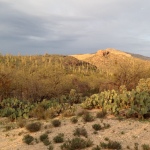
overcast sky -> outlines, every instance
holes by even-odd
[[[3,55],[7,53],[14,54],[43,54],[47,53],[52,54],[68,54],[89,53],[93,53],[100,49],[113,48],[124,51],[134,53],[150,56],[150,0],[0,0],[0,51]]]

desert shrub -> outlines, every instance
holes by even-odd
[[[93,142],[90,140],[85,140],[81,138],[77,137],[75,138],[74,138],[71,140],[68,139],[61,147],[62,150],[74,150],[83,149],[89,147],[93,145]]]
[[[98,132],[96,131],[94,131],[93,134],[98,134]]]
[[[94,119],[94,117],[88,112],[83,115],[83,120],[86,122],[92,122]]]
[[[122,147],[120,143],[115,141],[110,141],[109,139],[108,143],[101,142],[100,144],[102,148],[107,149],[113,149],[120,150]]]
[[[143,144],[142,147],[143,150],[150,150],[150,146],[147,144]]]
[[[49,145],[47,149],[49,150],[53,150],[54,149],[53,145]]]
[[[134,149],[137,150],[139,149],[139,144],[138,143],[134,143]]]
[[[104,118],[106,116],[107,112],[105,111],[100,111],[102,112],[98,112],[96,115],[97,118]]]
[[[103,122],[104,127],[103,125],[103,129],[107,129],[110,128],[110,124],[104,123]]]
[[[31,111],[30,116],[35,117],[39,119],[44,119],[53,118],[59,115],[58,114],[58,113],[61,109],[61,105],[58,105],[60,104],[56,101],[58,100],[54,100],[52,99],[50,100],[43,100],[42,102],[38,103],[36,107]]]
[[[76,123],[78,122],[78,118],[76,117],[72,117],[71,120],[71,122],[75,124]]]
[[[130,149],[130,146],[125,147],[128,149]]]
[[[56,109],[53,107],[52,107],[48,109],[44,112],[44,117],[45,119],[50,118],[52,119],[53,118],[57,116],[58,116],[56,112]]]
[[[48,134],[44,133],[45,134],[40,135],[40,140],[43,141],[46,139],[48,139]]]
[[[92,150],[101,150],[101,147],[97,145],[97,146],[92,148]]]
[[[41,123],[39,122],[33,122],[35,123],[31,123],[26,126],[26,129],[30,131],[31,132],[36,132],[40,130],[41,128]]]
[[[64,142],[64,134],[63,133],[59,133],[58,135],[53,138],[53,141],[56,143],[60,143]]]
[[[30,113],[30,116],[33,117],[37,118],[38,119],[44,119],[44,115],[45,109],[41,106],[39,105],[41,104],[37,105]]]
[[[61,125],[61,121],[57,119],[53,119],[55,120],[52,120],[52,125],[55,127],[59,127]]]
[[[108,148],[108,144],[103,142],[101,142],[100,145],[102,148],[107,149]]]
[[[48,140],[50,139],[44,139],[46,140],[42,141],[45,146],[47,146],[51,144],[52,143]]]
[[[40,139],[44,144],[45,145],[47,146],[51,144],[51,141],[50,143],[48,135],[49,134],[45,133],[41,135],[40,134]]]
[[[91,147],[93,144],[93,140],[92,142],[89,138],[86,142],[86,147]]]
[[[29,145],[33,142],[34,138],[28,134],[29,135],[25,135],[23,138],[23,142]]]
[[[76,128],[74,131],[73,135],[76,136],[83,136],[87,138],[88,136],[86,129],[82,127],[83,128]]]
[[[107,137],[106,136],[104,140],[106,141],[109,141],[109,138]]]
[[[93,126],[92,124],[93,129],[97,131],[102,129],[102,128],[100,124],[94,124]]]

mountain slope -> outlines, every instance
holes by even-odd
[[[119,66],[124,63],[131,62],[135,62],[133,63],[140,64],[146,66],[150,66],[150,61],[148,61],[149,57],[148,58],[143,56],[142,57],[138,57],[139,55],[127,53],[114,49],[110,48],[103,50],[99,50],[94,54],[89,54],[75,55],[71,55],[74,57],[80,60],[82,60],[90,63],[94,65],[103,70],[108,70],[112,71]],[[143,59],[140,59],[141,58]]]

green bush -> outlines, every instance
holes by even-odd
[[[102,128],[100,124],[95,124],[93,125],[92,126],[95,131],[97,131],[102,129]]]
[[[83,115],[83,120],[86,122],[90,122],[94,121],[94,117],[88,112]]]
[[[109,141],[109,138],[107,137],[106,136],[104,140],[106,141]]]
[[[147,144],[143,144],[142,147],[143,150],[150,150],[150,146]]]
[[[78,118],[76,117],[72,117],[71,120],[71,122],[75,124],[76,123],[78,122]]]
[[[35,123],[31,123],[26,126],[26,129],[30,131],[31,132],[36,132],[40,130],[41,128],[41,123],[39,122],[33,122]]]
[[[107,149],[113,149],[120,150],[122,147],[120,143],[115,141],[110,141],[109,139],[108,143],[101,142],[100,144],[102,148]]]
[[[51,144],[52,143],[48,140],[50,139],[44,139],[46,140],[42,141],[46,147],[47,146]]]
[[[53,138],[53,141],[56,143],[60,143],[64,142],[64,134],[60,133],[58,135]]]
[[[49,134],[45,133],[41,135],[40,138],[40,139],[44,144],[45,145],[47,146],[51,144],[51,141],[50,143],[48,135]]]
[[[88,136],[86,129],[82,127],[83,128],[76,128],[74,131],[73,135],[76,136],[83,136],[87,138]]]
[[[62,150],[75,150],[84,149],[93,145],[93,142],[90,140],[85,140],[81,138],[77,137],[75,138],[74,138],[71,140],[68,139],[61,147]]]
[[[53,150],[54,149],[53,145],[49,145],[47,149],[49,150]]]
[[[48,134],[45,133],[40,136],[40,140],[43,141],[46,139],[48,139]]]
[[[97,145],[97,146],[92,148],[92,150],[101,150],[101,147]]]
[[[53,119],[55,120],[52,120],[52,125],[55,127],[59,127],[61,125],[61,121],[57,119]]]
[[[23,138],[23,142],[29,145],[33,142],[34,138],[28,134],[29,135],[25,135]]]

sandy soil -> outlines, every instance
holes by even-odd
[[[5,118],[1,118],[0,121],[0,150],[47,150],[48,147],[43,144],[42,142],[36,143],[35,142],[31,145],[28,145],[22,142],[24,135],[29,134],[33,136],[35,138],[39,139],[39,136],[47,131],[49,132],[49,137],[50,141],[52,141],[54,148],[54,150],[60,150],[60,145],[63,145],[61,144],[55,144],[53,141],[53,137],[54,137],[59,133],[64,133],[64,136],[65,140],[73,138],[73,131],[78,127],[83,127],[87,130],[88,134],[88,138],[92,140],[94,144],[93,146],[98,145],[99,145],[100,142],[104,142],[106,137],[110,139],[111,140],[120,142],[124,150],[128,147],[129,145],[130,149],[134,150],[135,143],[139,143],[139,150],[142,150],[141,145],[144,144],[149,144],[150,146],[150,123],[149,121],[141,122],[137,120],[129,119],[119,120],[116,118],[112,116],[108,116],[104,119],[101,119],[97,118],[92,122],[85,123],[82,119],[82,117],[79,117],[79,119],[78,123],[74,124],[70,123],[70,118],[61,118],[61,127],[53,127],[51,124],[51,120],[43,121],[45,120],[40,120],[41,123],[42,121],[42,129],[39,131],[35,133],[30,133],[24,128],[18,128],[16,122],[10,122]],[[110,128],[98,131],[98,133],[94,135],[94,130],[91,126],[96,123],[103,125],[103,123],[106,123],[110,125]],[[6,127],[10,126],[13,128],[7,131],[6,131]],[[92,111],[92,114],[95,115],[95,111]],[[91,147],[87,150],[91,150],[92,148]],[[30,122],[32,121],[31,119]]]

